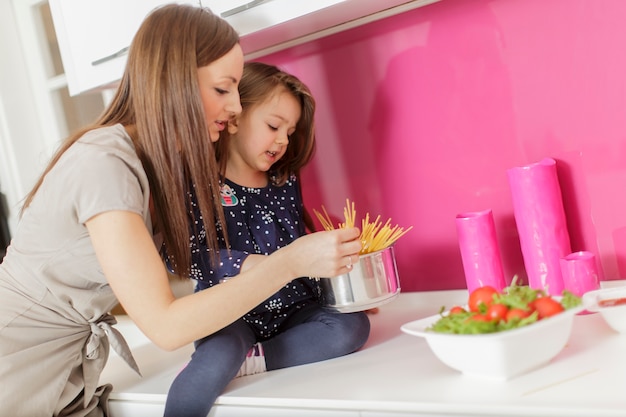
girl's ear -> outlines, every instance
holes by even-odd
[[[238,129],[238,118],[233,118],[228,121],[228,132],[231,134],[233,134],[237,133]]]

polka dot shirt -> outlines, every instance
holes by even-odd
[[[237,275],[247,256],[252,253],[268,255],[306,233],[303,221],[303,206],[299,184],[293,175],[283,186],[269,185],[263,188],[242,187],[226,179],[221,186],[221,197],[231,250],[219,250],[219,265],[211,266],[210,254],[206,244],[206,234],[204,226],[201,220],[194,229],[199,231],[193,236],[190,244],[192,252],[192,278],[197,280],[197,290],[205,289]],[[243,319],[255,328],[260,339],[271,337],[278,332],[282,323],[289,317],[290,313],[316,301],[316,287],[310,278],[299,278],[291,282],[245,315]],[[192,209],[199,213],[192,196]],[[226,248],[223,236],[219,241],[221,247]],[[218,232],[222,236],[222,228],[218,224]]]

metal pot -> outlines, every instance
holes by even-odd
[[[354,265],[350,273],[331,278],[319,278],[319,296],[320,302],[325,308],[344,313],[367,310],[384,304],[395,298],[400,292],[400,284],[393,246],[378,251],[359,256],[359,262]]]

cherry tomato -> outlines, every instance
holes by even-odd
[[[538,319],[549,317],[564,311],[564,307],[556,300],[548,296],[544,296],[536,299],[531,303],[534,310],[538,312]]]
[[[531,312],[523,309],[517,308],[510,308],[505,317],[506,322],[513,320],[514,319],[522,319],[527,317],[530,316]]]
[[[479,312],[480,310],[479,305],[484,304],[488,308],[492,304],[493,300],[493,296],[499,292],[496,289],[490,286],[484,286],[475,289],[470,293],[468,301],[468,306],[470,311],[475,312]]]
[[[508,312],[508,307],[503,304],[494,303],[489,306],[485,315],[492,321],[497,321],[506,320],[506,316]]]
[[[459,314],[461,313],[465,313],[466,311],[463,307],[457,306],[455,306],[451,308],[449,312],[449,315]]]

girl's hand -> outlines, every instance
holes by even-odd
[[[359,239],[360,233],[359,228],[342,228],[333,230],[317,232],[300,237],[291,244],[280,250],[289,253],[284,257],[295,276],[326,277],[333,277],[350,272],[353,266],[358,260],[361,244]]]

